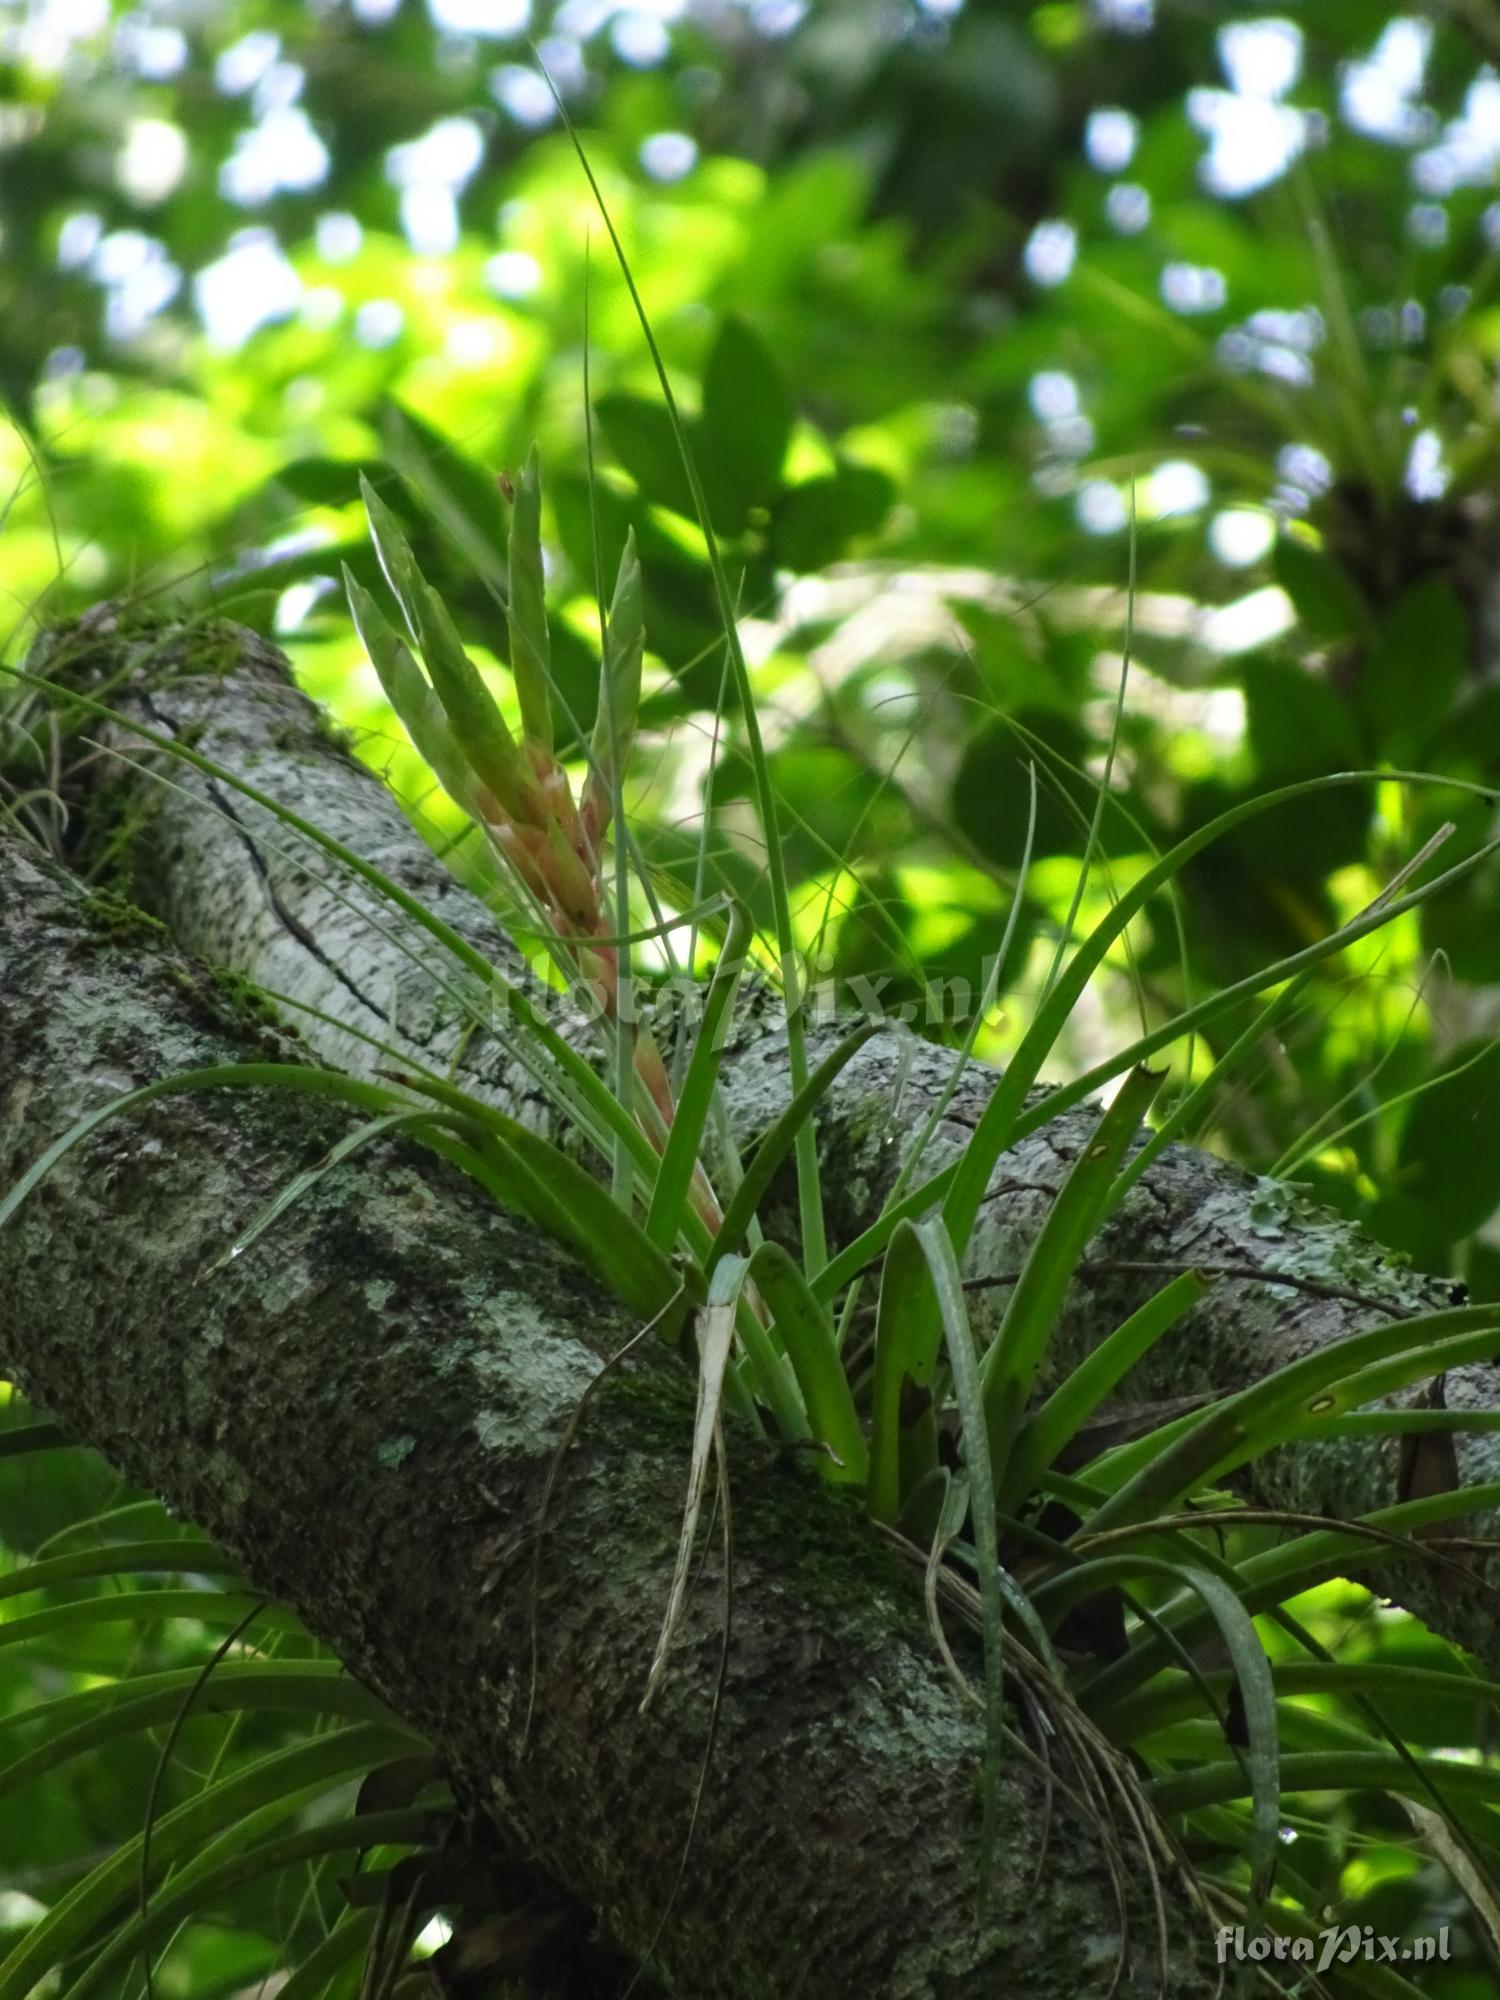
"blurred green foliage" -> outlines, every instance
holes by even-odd
[[[542,448],[560,749],[592,726],[596,587],[635,528],[650,645],[630,814],[668,904],[691,905],[704,815],[712,870],[767,917],[746,768],[703,549],[630,304],[539,67],[544,64],[581,128],[688,416],[741,606],[777,782],[800,932],[831,975],[878,980],[932,1032],[952,1032],[1019,895],[1026,920],[981,1050],[1004,1059],[1051,962],[1104,763],[1126,629],[1132,669],[1089,906],[1240,797],[1328,770],[1431,770],[1479,790],[1372,781],[1258,821],[1185,873],[1180,918],[1156,904],[1060,1055],[1081,1069],[1127,1028],[1307,944],[1359,909],[1448,821],[1444,866],[1491,838],[1500,771],[1496,367],[1500,338],[1500,34],[1478,4],[1413,11],[1348,0],[1272,14],[1153,0],[562,1],[230,0],[219,6],[16,0],[0,15],[1,576],[14,655],[34,626],[111,593],[177,590],[273,632],[440,839],[459,829],[386,707],[334,586],[342,560],[370,581],[357,476],[381,487],[513,717],[504,619],[487,584],[503,574],[505,513],[497,482]],[[1500,871],[1491,861],[1445,898],[1346,952],[1257,1050],[1197,1136],[1261,1170],[1279,1163],[1423,1265],[1500,1295],[1500,1087],[1491,1042],[1500,972]],[[1200,1076],[1247,1023],[1236,1017],[1176,1063]],[[1031,764],[1040,788],[1033,870],[1019,881]],[[1406,1873],[1365,1856],[1376,1901]]]
[[[691,421],[766,701],[804,928],[836,973],[881,971],[902,993],[980,972],[1016,885],[1031,760],[1042,783],[1027,923],[1043,966],[1086,832],[1135,572],[1132,678],[1102,843],[1118,870],[1258,788],[1342,767],[1426,768],[1488,786],[1500,761],[1492,602],[1500,100],[1479,9],[1410,16],[1349,1],[1297,19],[1128,1],[712,5],[464,0],[123,8],[29,0],[0,23],[0,384],[10,408],[1,571],[15,631],[110,592],[179,588],[272,629],[408,795],[430,790],[356,646],[332,582],[344,558],[368,578],[356,482],[368,470],[405,518],[421,559],[504,688],[502,476],[538,441],[547,465],[560,743],[576,745],[592,722],[596,582],[636,527],[651,639],[637,831],[671,901],[708,808],[716,867],[754,899],[757,859],[701,539],[632,311],[542,70],[581,126]],[[1493,867],[1329,976],[1202,1136],[1258,1166],[1273,1163],[1335,1101],[1363,1117],[1300,1171],[1401,1249],[1487,1285],[1490,1262],[1466,1245],[1494,1214],[1500,1179],[1450,1204],[1431,1148],[1467,1150],[1469,1108],[1438,1092],[1459,1122],[1420,1141],[1409,1096],[1449,1047],[1489,1028],[1484,989],[1500,975],[1500,873]],[[1139,1001],[1124,973],[1093,1034],[1297,947],[1355,908],[1445,820],[1458,822],[1445,859],[1484,842],[1492,814],[1482,797],[1374,784],[1280,814],[1206,856],[1185,883],[1185,960],[1164,906],[1136,938]],[[984,1045],[1002,1055],[1024,1011],[1025,971]]]

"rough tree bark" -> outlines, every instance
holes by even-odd
[[[565,1255],[495,1212],[425,1157],[391,1144],[346,1165],[223,1276],[199,1282],[231,1231],[340,1129],[327,1110],[221,1095],[166,1100],[137,1120],[106,1125],[0,1235],[0,1361],[38,1403],[219,1538],[445,1753],[627,1950],[643,1950],[673,1887],[716,1661],[717,1558],[710,1558],[678,1663],[653,1711],[636,1713],[675,1545],[692,1383],[670,1354],[638,1358],[597,1396],[569,1464],[541,1568],[538,1706],[523,1755],[517,1725],[529,1678],[530,1530],[550,1456],[580,1392],[632,1328]],[[1001,1882],[989,1924],[972,1921],[977,1721],[940,1673],[906,1577],[806,1467],[741,1438],[735,1446],[736,1606],[728,1701],[705,1816],[658,1965],[668,1989],[692,1995],[1103,1993],[1121,1924],[1097,1841],[1066,1804],[1050,1835],[1045,1896],[1031,1885],[1041,1843],[1041,1790],[1011,1765]],[[116,854],[121,882],[166,925],[159,934],[10,841],[0,877],[0,1184],[90,1103],[171,1070],[240,1053],[267,1030],[193,961],[224,967],[285,998],[306,1047],[351,1069],[380,1061],[357,1033],[401,1041],[542,1126],[552,1114],[498,1039],[467,1033],[460,997],[424,941],[245,798],[174,763],[165,788],[118,726],[75,800],[74,852]],[[1319,1291],[1227,1279],[1154,1361],[1142,1394],[1230,1387],[1390,1311],[1441,1302],[1445,1288],[1391,1269],[1345,1225],[1206,1156],[1176,1148],[1143,1181],[1069,1305],[1061,1354],[1082,1350],[1161,1280],[1122,1264],[1200,1262],[1287,1272]],[[40,648],[37,665],[98,686],[153,730],[180,735],[374,860],[517,978],[523,970],[487,912],[436,863],[385,790],[329,733],[272,649],[233,626],[122,626],[107,611]],[[948,1072],[946,1055],[887,1029],[847,1068],[818,1125],[838,1236],[870,1221]],[[1000,1164],[971,1262],[976,1280],[1012,1272],[1092,1119],[1082,1108],[1051,1121]],[[1395,1497],[1391,1456],[1348,1447],[1284,1453],[1265,1476],[1266,1497],[1304,1508],[1362,1511]],[[748,1142],[786,1098],[786,1056],[773,1013],[750,1004],[725,1064],[731,1123]],[[1497,1664],[1493,1612],[1412,1570],[1381,1572],[1381,1585]],[[1178,1902],[1176,1990],[1200,1991],[1207,1924]],[[928,1165],[960,1145],[988,1090],[982,1071],[963,1080]],[[1496,1403],[1494,1369],[1449,1378],[1448,1403]],[[1462,1478],[1492,1477],[1491,1450],[1463,1442]],[[974,1291],[981,1330],[996,1294]]]

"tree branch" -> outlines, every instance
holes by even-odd
[[[499,1039],[469,1030],[449,972],[439,970],[430,942],[259,808],[208,784],[181,765],[163,766],[170,788],[142,770],[135,742],[131,762],[94,760],[84,816],[138,827],[124,855],[134,893],[161,914],[184,947],[287,998],[287,1016],[325,1060],[370,1072],[382,1059],[356,1035],[391,1035],[433,1066],[456,1065],[464,1082],[565,1141],[563,1123]],[[1408,1315],[1450,1303],[1448,1285],[1395,1267],[1370,1239],[1290,1186],[1253,1176],[1189,1147],[1165,1152],[1093,1247],[1053,1342],[1053,1380],[1158,1288],[1145,1266],[1195,1264],[1227,1273],[1121,1391],[1144,1400],[1242,1387],[1290,1360],[1392,1314]],[[97,685],[159,729],[182,734],[379,865],[516,980],[525,972],[505,933],[424,844],[385,786],[336,740],[275,649],[238,626],[165,623],[141,629],[105,610],[38,643],[38,670]],[[871,1039],[844,1071],[818,1118],[833,1240],[848,1241],[871,1222],[951,1074],[953,1057],[895,1026]],[[1082,1106],[1045,1124],[1000,1161],[966,1266],[980,1339],[997,1326],[1005,1288],[987,1283],[1019,1268],[1064,1174],[1091,1130],[1094,1114]],[[1291,1512],[1358,1515],[1398,1498],[1400,1441],[1364,1437],[1285,1449],[1251,1472],[1256,1498]],[[788,1062],[774,1003],[753,994],[742,1006],[723,1069],[729,1120],[740,1144],[750,1146],[789,1098]],[[1381,1564],[1376,1585],[1500,1671],[1500,1635],[1491,1605],[1420,1569]],[[920,1170],[934,1173],[955,1156],[984,1110],[994,1073],[975,1063],[961,1080]],[[1500,1408],[1500,1370],[1478,1365],[1447,1376],[1450,1408]],[[1500,1436],[1465,1434],[1455,1443],[1461,1484],[1500,1479]],[[1250,1273],[1293,1269],[1305,1282],[1298,1295],[1272,1292]],[[843,1032],[837,1021],[809,1031],[814,1062]],[[787,1196],[770,1222],[777,1234],[795,1235],[795,1203]],[[586,1024],[571,1024],[578,1047],[591,1045]]]
[[[388,1141],[345,1161],[228,1268],[205,1275],[248,1218],[347,1128],[321,1100],[203,1090],[106,1123],[64,1158],[0,1234],[0,1361],[37,1405],[223,1541],[257,1584],[284,1596],[359,1675],[438,1744],[467,1794],[489,1806],[630,1952],[645,1951],[675,1884],[703,1751],[720,1642],[722,1564],[707,1556],[672,1669],[647,1716],[638,1707],[673,1565],[691,1421],[692,1379],[667,1343],[651,1343],[602,1384],[567,1455],[536,1570],[533,1530],[554,1450],[583,1391],[632,1326],[562,1253],[425,1154]],[[1104,1994],[1120,1927],[1101,1842],[1059,1794],[1044,1843],[1043,1786],[1012,1761],[1004,1788],[1005,1846],[989,1922],[973,1922],[981,1724],[946,1677],[898,1559],[805,1463],[737,1433],[732,1451],[737,1567],[729,1683],[701,1824],[657,1963],[668,1990],[695,1996],[1043,1996]],[[219,981],[180,958],[146,920],[94,895],[8,836],[0,844],[0,1184],[5,1186],[84,1109],[181,1069],[267,1053],[268,1032]],[[1207,1928],[1178,1905],[1174,1991],[1199,1990]],[[540,1675],[524,1750],[532,1637],[527,1611],[535,1573]],[[1050,1893],[1033,1893],[1045,1846]]]

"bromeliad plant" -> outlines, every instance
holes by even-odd
[[[575,985],[586,984],[602,1019],[622,1037],[620,943],[612,934],[605,842],[612,821],[621,818],[623,777],[636,724],[645,640],[640,567],[631,537],[624,548],[603,636],[600,694],[583,795],[575,802],[567,771],[554,754],[550,637],[544,596],[538,460],[534,450],[512,491],[508,618],[511,672],[521,713],[522,737],[518,742],[463,646],[443,599],[423,577],[394,514],[366,478],[361,483],[373,544],[427,674],[371,596],[345,566],[346,590],[357,629],[396,714],[446,790],[483,830]],[[672,1122],[672,1099],[666,1070],[647,1026],[628,1026],[634,1066],[662,1130]],[[629,932],[628,901],[616,911],[620,932]]]
[[[629,941],[623,894],[610,913],[608,828],[620,839],[624,738],[610,730],[578,802],[546,742],[513,738],[389,514],[370,496],[372,527],[413,643],[400,639],[368,594],[350,590],[360,627],[414,737],[544,913],[565,963],[617,998],[599,1011],[605,1044],[593,1062],[469,944],[369,863],[188,744],[138,733],[260,804],[444,947],[456,993],[477,1021],[502,1030],[595,1155],[592,1167],[393,1044],[374,1080],[293,1063],[235,1064],[162,1080],[80,1120],[0,1202],[1,1224],[57,1160],[104,1119],[174,1091],[220,1086],[289,1088],[341,1100],[364,1120],[244,1229],[224,1258],[250,1248],[321,1175],[382,1134],[406,1131],[579,1251],[649,1327],[670,1333],[692,1314],[699,1353],[699,1397],[681,1547],[646,1699],[666,1670],[727,1402],[747,1422],[806,1446],[826,1480],[859,1492],[875,1529],[895,1535],[922,1572],[936,1641],[950,1660],[943,1614],[974,1625],[980,1640],[982,1692],[953,1668],[986,1715],[981,1895],[992,1876],[1003,1762],[1039,1754],[1010,1721],[1010,1704],[1045,1717],[1051,1776],[1091,1813],[1123,1877],[1122,1826],[1142,1840],[1152,1868],[1184,1871],[1206,1911],[1299,1934],[1318,1900],[1285,1851],[1286,1795],[1374,1783],[1414,1802],[1469,1886],[1495,1882],[1500,1776],[1414,1754],[1384,1722],[1374,1697],[1390,1691],[1484,1698],[1461,1664],[1419,1677],[1338,1665],[1287,1607],[1308,1586],[1402,1552],[1445,1563],[1435,1526],[1500,1499],[1500,1486],[1440,1493],[1340,1523],[1245,1507],[1223,1483],[1291,1439],[1495,1427],[1495,1418],[1367,1407],[1495,1349],[1500,1308],[1398,1317],[1107,1449],[1088,1443],[1111,1396],[1209,1290],[1213,1272],[1182,1269],[1071,1368],[1055,1352],[1067,1292],[1101,1229],[1147,1166],[1326,959],[1476,865],[1472,858],[1415,890],[1406,885],[1426,851],[1344,929],[1193,1007],[1039,1101],[1031,1089],[1076,1003],[1132,920],[1193,855],[1238,821],[1358,777],[1318,780],[1239,806],[1156,862],[1070,950],[964,1150],[930,1172],[930,1142],[972,1055],[976,1023],[878,1219],[821,1263],[761,1233],[760,1212],[832,1083],[879,1023],[861,1022],[813,1068],[745,1162],[730,1161],[723,1202],[693,1198],[726,1164],[708,1145],[749,933],[743,913],[731,912],[676,1098],[662,1091],[617,1003]],[[1078,1153],[982,1352],[963,1271],[985,1193],[1005,1151],[1106,1082],[1118,1087]],[[1139,1143],[1162,1080],[1150,1057],[1250,997],[1266,993],[1257,1021]],[[632,624],[629,550],[603,659],[633,689],[644,638]],[[1273,1666],[1255,1620],[1273,1619],[1303,1658]],[[598,1072],[628,1049],[634,1090],[623,1101]],[[1077,1634],[1099,1627],[1098,1604],[1112,1601],[1108,1645]],[[532,510],[519,552],[540,573]],[[1302,1705],[1311,1692],[1344,1703],[1335,1718]],[[1413,1992],[1392,1973],[1381,1992]],[[1292,1817],[1310,1843],[1316,1820]]]
[[[354,619],[395,709],[439,780],[489,841],[567,984],[593,993],[600,1046],[592,1053],[452,927],[339,840],[190,745],[115,715],[143,741],[266,809],[304,865],[311,846],[336,882],[354,878],[392,917],[429,944],[432,976],[546,1094],[573,1142],[565,1149],[391,1042],[365,1078],[296,1063],[234,1064],[161,1080],[79,1120],[0,1201],[0,1225],[62,1155],[102,1121],[171,1092],[209,1087],[289,1088],[340,1100],[362,1120],[227,1247],[246,1251],[323,1172],[388,1132],[409,1134],[576,1250],[644,1325],[669,1337],[691,1317],[699,1353],[699,1398],[679,1559],[645,1696],[660,1683],[683,1602],[724,1410],[809,1452],[823,1478],[860,1496],[876,1531],[895,1535],[921,1572],[936,1642],[951,1662],[944,1612],[978,1632],[983,1688],[953,1662],[957,1683],[986,1715],[980,1897],[992,1878],[1003,1760],[1038,1760],[1095,1824],[1124,1883],[1123,1827],[1152,1871],[1181,1871],[1207,1913],[1305,1935],[1326,1899],[1298,1855],[1317,1846],[1317,1821],[1285,1796],[1376,1784],[1411,1802],[1481,1909],[1498,1909],[1500,1775],[1412,1753],[1374,1705],[1384,1692],[1488,1698],[1457,1657],[1439,1674],[1334,1663],[1287,1606],[1310,1585],[1403,1552],[1444,1563],[1434,1527],[1500,1499],[1500,1486],[1439,1493],[1341,1523],[1245,1507],[1222,1484],[1291,1439],[1497,1427],[1495,1417],[1368,1407],[1496,1347],[1500,1308],[1400,1316],[1107,1448],[1090,1442],[1109,1400],[1215,1282],[1212,1271],[1180,1270],[1086,1355],[1066,1365],[1056,1345],[1069,1285],[1137,1178],[1331,957],[1480,865],[1500,842],[1412,889],[1425,849],[1370,906],[1333,934],[1197,1002],[1039,1101],[1033,1089],[1079,1001],[1142,914],[1209,845],[1263,813],[1371,780],[1365,771],[1311,780],[1236,805],[1151,864],[1081,938],[1062,925],[1052,979],[967,1144],[937,1165],[931,1156],[946,1107],[973,1057],[982,1008],[878,1218],[830,1254],[817,1167],[816,1111],[877,1022],[860,1022],[815,1065],[808,1053],[771,779],[723,561],[669,382],[642,315],[710,557],[769,863],[775,933],[768,957],[785,971],[790,1099],[744,1162],[726,1140],[723,1063],[750,941],[747,917],[730,905],[694,907],[693,924],[719,928],[719,955],[675,1091],[632,986],[630,892],[654,889],[632,850],[623,797],[646,648],[639,567],[627,542],[602,630],[599,710],[577,795],[557,748],[536,458],[516,482],[504,576],[520,738],[511,731],[387,502],[365,484],[371,535],[405,631],[349,576]],[[1112,1087],[985,1344],[976,1339],[965,1273],[984,1197],[1007,1150],[1105,1085]],[[1150,1059],[1263,995],[1258,1017],[1140,1143],[1162,1081]],[[800,1236],[772,1241],[767,1196],[788,1164],[796,1170]],[[1360,1966],[1357,1992],[1413,1993],[1396,1973]],[[1102,782],[1082,866],[1090,873],[1110,792]],[[1258,1620],[1275,1622],[1292,1657],[1273,1665]],[[106,704],[68,690],[74,712],[110,717]],[[1384,772],[1387,782],[1444,784],[1421,773]],[[1291,1819],[1304,1842],[1290,1855],[1279,1836]],[[1037,1725],[1017,1733],[1012,1705]]]

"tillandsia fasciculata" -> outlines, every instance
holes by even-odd
[[[673,1093],[665,1062],[646,1022],[622,1017],[622,953],[630,915],[622,897],[612,910],[606,842],[622,816],[622,784],[637,723],[644,645],[641,571],[632,535],[626,540],[603,630],[599,701],[579,798],[554,747],[552,670],[540,532],[541,487],[535,449],[518,479],[501,482],[511,501],[508,624],[511,671],[522,718],[519,741],[466,651],[441,596],[425,578],[393,511],[365,478],[361,485],[374,546],[408,628],[405,640],[346,566],[345,583],[356,626],[395,712],[448,793],[483,830],[573,987],[615,1033],[629,1037],[631,1064],[645,1092],[642,1123],[658,1148],[674,1118]],[[720,1212],[702,1170],[693,1175],[692,1202],[712,1228]]]

